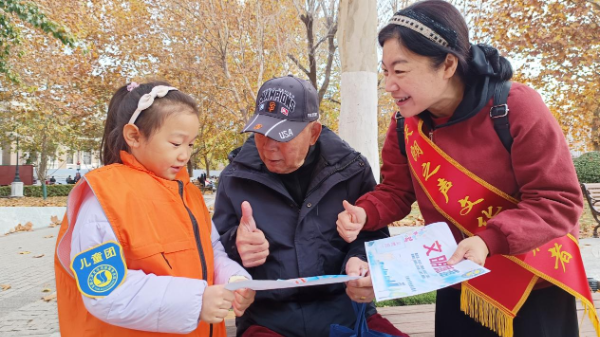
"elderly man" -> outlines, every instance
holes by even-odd
[[[342,201],[353,202],[376,185],[372,171],[366,159],[319,122],[318,98],[316,90],[309,82],[290,76],[270,80],[262,85],[256,101],[256,113],[242,131],[254,133],[243,146],[230,153],[230,163],[222,173],[217,193],[213,220],[221,235],[222,242],[229,256],[245,266],[254,279],[285,279],[343,273],[357,275],[367,270],[364,242],[389,236],[387,230],[361,233],[357,241],[348,244],[338,234],[336,228],[337,214],[343,210]],[[334,285],[258,292],[254,303],[237,322],[237,336],[328,336],[330,323],[353,326],[356,317],[350,299],[360,302],[371,302],[373,298],[372,290],[356,284]],[[368,326],[374,330],[400,336],[405,336],[388,321],[379,315],[372,304],[367,308]]]

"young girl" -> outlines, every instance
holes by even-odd
[[[248,289],[232,292],[222,286],[231,279],[251,277],[241,266],[227,257],[210,217],[200,190],[190,183],[186,167],[199,127],[198,111],[192,98],[165,83],[156,82],[139,85],[132,83],[117,90],[110,103],[102,145],[103,167],[88,173],[69,195],[68,208],[58,237],[55,262],[60,330],[63,337],[78,336],[171,336],[164,333],[198,336],[227,336],[223,320],[232,305],[239,317],[253,301],[255,293]]]

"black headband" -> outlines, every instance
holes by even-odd
[[[401,25],[419,33],[433,42],[452,49],[456,49],[457,41],[457,33],[425,15],[419,12],[417,12],[411,9],[399,10],[390,21],[389,24]],[[419,22],[422,26],[418,26]]]

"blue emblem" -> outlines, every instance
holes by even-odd
[[[70,267],[75,276],[76,282],[81,293],[86,296],[92,298],[98,298],[107,296],[119,286],[125,279],[127,268],[122,252],[122,248],[117,242],[109,241],[82,252],[74,257]]]
[[[264,103],[262,103],[259,107],[259,111],[263,111],[264,109]]]

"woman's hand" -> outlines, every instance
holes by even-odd
[[[458,263],[464,259],[470,260],[482,266],[484,266],[485,261],[489,253],[489,250],[485,242],[478,236],[473,236],[468,238],[461,241],[458,245],[457,249],[450,259],[448,260],[448,264],[451,265]]]

